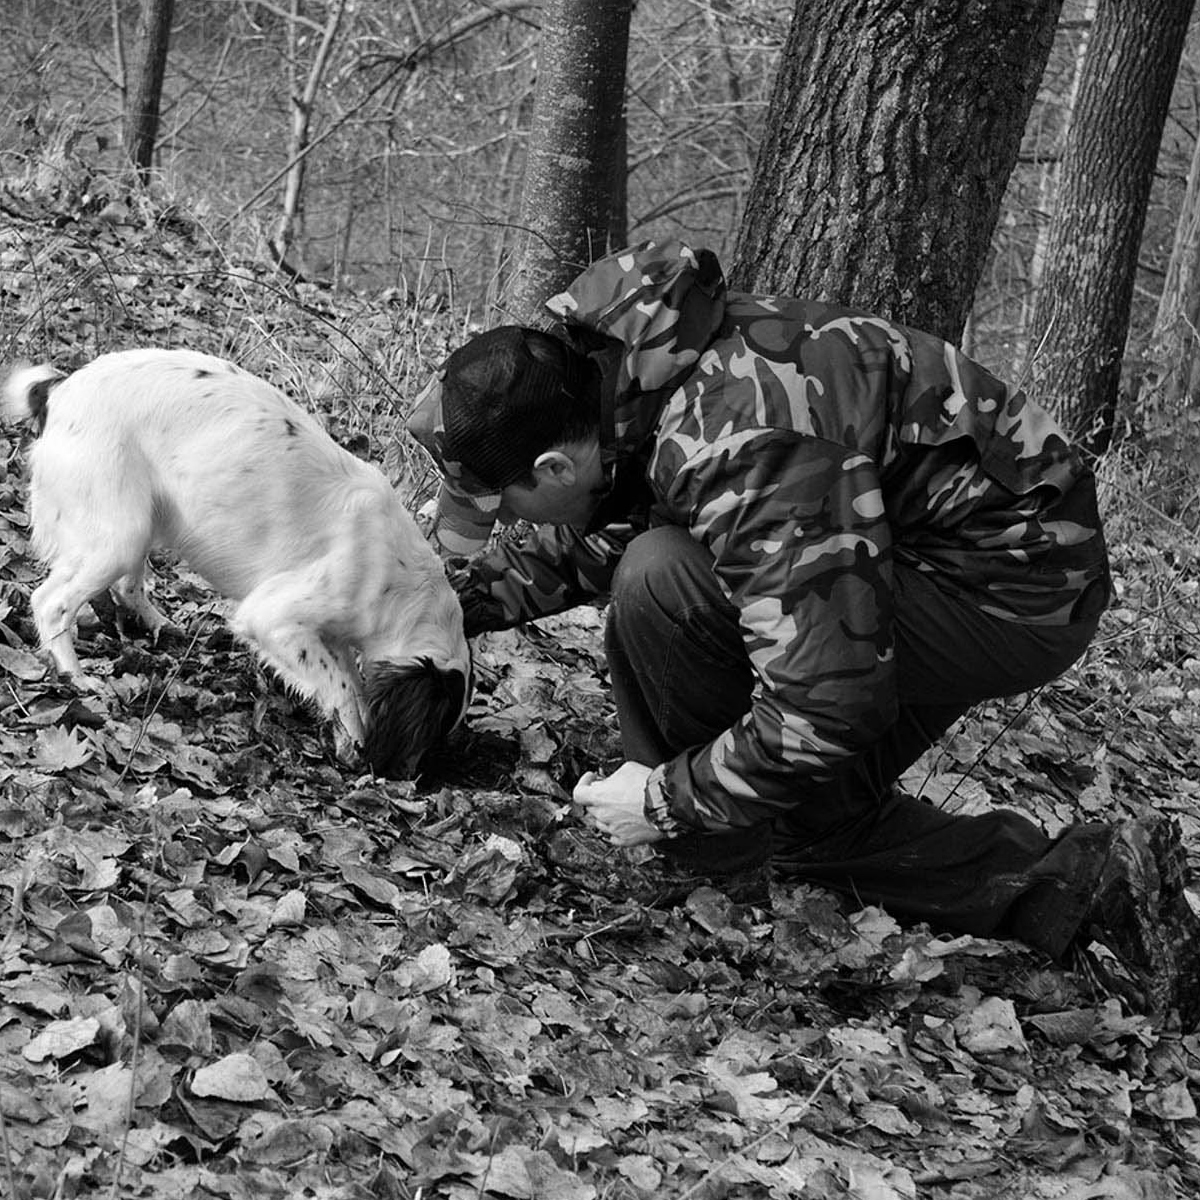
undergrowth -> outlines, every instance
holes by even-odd
[[[571,813],[568,791],[580,773],[616,762],[616,730],[595,614],[478,640],[479,689],[466,728],[428,777],[391,785],[339,769],[312,718],[289,703],[212,617],[211,597],[167,561],[154,583],[188,640],[160,647],[96,619],[83,650],[110,673],[112,696],[80,698],[47,676],[35,653],[27,600],[40,572],[28,554],[20,430],[0,430],[0,891],[7,908],[0,959],[0,1172],[14,1195],[242,1198],[662,1200],[1026,1200],[1106,1195],[1185,1197],[1200,1189],[1200,1127],[1188,1085],[1200,1075],[1198,1040],[1158,1029],[1083,978],[1016,946],[901,927],[877,908],[850,914],[824,892],[751,882],[743,894],[670,881],[644,855],[615,853]],[[334,294],[233,256],[201,222],[161,196],[130,194],[56,172],[54,187],[27,173],[0,190],[0,361],[49,359],[65,369],[128,345],[185,346],[233,357],[322,415],[336,439],[384,467],[418,505],[434,484],[428,462],[402,431],[407,408],[430,372],[473,325],[473,315],[405,297]],[[1071,821],[1166,811],[1179,818],[1191,854],[1200,849],[1200,743],[1197,423],[1183,413],[1167,433],[1117,445],[1097,466],[1118,594],[1090,651],[1062,679],[1032,695],[978,708],[921,765],[913,784],[948,808],[1018,807],[1052,831]]]

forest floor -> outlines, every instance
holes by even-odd
[[[213,597],[178,563],[159,561],[152,586],[184,635],[157,645],[98,611],[81,632],[81,654],[109,688],[83,696],[49,676],[35,649],[27,598],[40,573],[29,552],[22,466],[27,430],[0,430],[0,1193],[18,1197],[612,1200],[988,1198],[992,1200],[1163,1200],[1200,1195],[1200,1040],[1158,1027],[1086,978],[1017,945],[903,927],[876,907],[853,912],[821,890],[766,883],[729,895],[718,879],[679,886],[649,853],[615,852],[577,819],[568,792],[582,770],[611,768],[619,756],[595,609],[478,642],[479,688],[466,727],[419,781],[387,783],[340,769],[321,725],[292,703],[227,631]],[[401,403],[465,327],[463,315],[423,311],[419,298],[333,296],[231,260],[187,213],[81,186],[46,192],[21,179],[0,192],[0,357],[77,366],[104,351],[136,345],[188,346],[233,356],[322,412],[335,436],[420,492],[419,459],[400,437]],[[1014,806],[1054,831],[1073,821],[1165,812],[1178,818],[1194,860],[1200,850],[1200,566],[1196,425],[1178,420],[1167,439],[1124,446],[1100,467],[1119,595],[1092,650],[1065,678],[1035,695],[972,712],[909,781],[935,802],[969,810]]]

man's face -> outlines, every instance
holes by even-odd
[[[607,491],[598,440],[566,446],[541,456],[533,472],[535,481],[533,486],[514,484],[502,489],[498,519],[503,525],[522,520],[535,524],[568,525],[581,530],[586,527]]]

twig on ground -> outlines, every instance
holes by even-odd
[[[828,1068],[814,1087],[801,1103],[801,1112],[808,1111],[842,1064],[842,1059],[837,1059]],[[678,1200],[691,1200],[709,1181],[717,1176],[725,1168],[725,1163],[721,1162],[710,1167],[701,1178],[678,1198]],[[774,1124],[758,1137],[740,1149],[739,1156],[744,1157],[751,1151],[763,1143],[770,1137],[776,1135],[782,1136],[788,1126],[781,1124]]]
[[[197,643],[205,621],[215,610],[215,601],[212,601],[201,613],[195,623],[195,630],[189,643],[165,681],[153,704],[140,721],[138,731],[117,781],[118,786],[124,783],[132,766],[133,760],[144,739],[150,723],[164,701],[171,685],[178,677],[183,665],[187,662]]]

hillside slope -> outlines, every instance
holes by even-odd
[[[1200,1191],[1200,1043],[1154,1027],[1088,981],[1013,945],[902,928],[878,908],[853,913],[819,890],[670,877],[647,855],[613,852],[575,818],[567,798],[575,777],[618,758],[595,612],[479,642],[480,687],[468,725],[423,780],[399,785],[343,772],[312,715],[293,705],[226,631],[210,594],[173,561],[158,562],[153,588],[185,637],[157,646],[99,613],[83,632],[80,652],[111,689],[84,697],[49,677],[35,651],[26,603],[40,571],[29,555],[20,430],[0,431],[0,1165],[12,1196],[475,1198],[988,1198],[1189,1197]],[[227,256],[186,213],[79,190],[49,194],[21,185],[0,195],[0,357],[78,365],[101,352],[136,345],[188,346],[233,356],[321,412],[336,438],[385,465],[418,498],[429,484],[399,428],[406,399],[463,328],[464,316],[301,288]],[[1120,595],[1087,659],[1040,695],[973,713],[911,781],[939,804],[1018,806],[1053,829],[1070,820],[1171,811],[1200,852],[1200,618],[1195,461],[1179,435],[1172,457],[1124,452],[1102,467]]]

